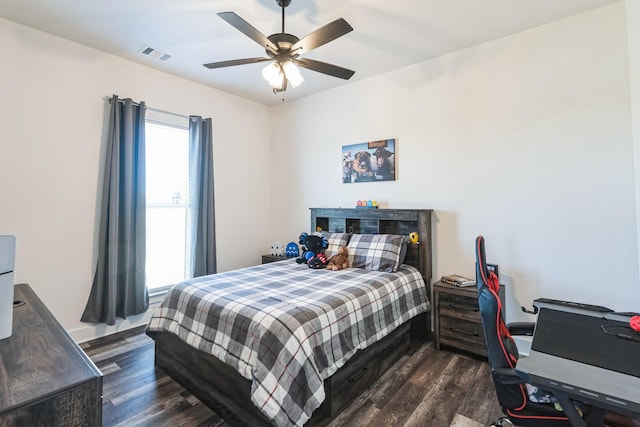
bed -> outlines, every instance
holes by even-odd
[[[420,237],[420,244],[403,246],[406,250],[403,263],[389,258],[392,268],[385,265],[336,271],[310,269],[292,259],[193,279],[173,286],[147,326],[147,334],[155,340],[155,364],[233,425],[322,425],[327,423],[407,351],[413,339],[424,339],[430,328],[430,210],[336,209],[311,209],[311,229],[322,228],[333,244],[348,234],[352,252],[357,253],[369,240],[384,241],[389,253],[396,254],[390,240],[417,230]],[[363,259],[355,256],[354,264]]]

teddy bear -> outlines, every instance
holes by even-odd
[[[326,268],[331,270],[336,271],[343,269],[348,268],[349,264],[348,263],[348,250],[346,246],[340,246],[337,253],[328,259],[327,263]]]
[[[300,257],[296,258],[296,262],[300,264],[305,263],[311,268],[325,268],[327,261],[323,251],[328,247],[328,242],[326,238],[316,235],[310,235],[304,232],[300,236],[299,241],[303,251]]]

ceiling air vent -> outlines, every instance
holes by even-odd
[[[170,59],[171,55],[146,45],[141,49],[138,51],[143,54],[154,58],[162,61],[166,61]]]

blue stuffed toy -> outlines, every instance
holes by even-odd
[[[297,257],[300,255],[298,246],[295,242],[291,242],[289,243],[288,243],[285,249],[285,255],[288,257]]]
[[[300,264],[305,263],[311,268],[319,269],[320,268],[325,268],[327,261],[323,251],[328,247],[328,242],[326,238],[316,235],[310,235],[304,232],[299,236],[299,242],[302,247],[303,251],[299,258],[295,261]]]

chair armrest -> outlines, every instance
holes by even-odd
[[[533,322],[513,322],[506,325],[511,335],[521,335],[532,336],[534,331],[535,323]]]
[[[495,381],[503,385],[523,384],[527,382],[517,375],[515,369],[509,368],[492,368],[492,375]]]

